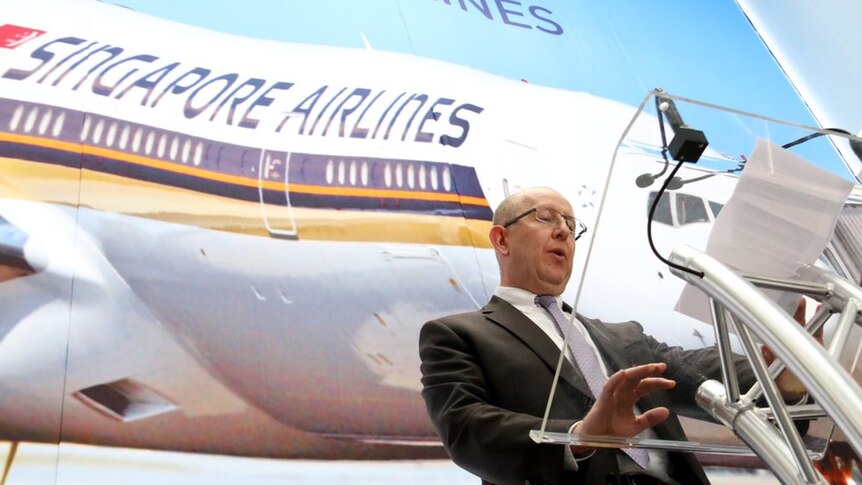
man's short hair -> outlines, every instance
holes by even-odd
[[[523,205],[524,196],[519,196],[520,192],[509,196],[502,201],[494,212],[492,223],[495,225],[501,225],[517,216]]]
[[[531,201],[535,200],[533,193],[537,191],[552,190],[545,187],[532,187],[520,191],[513,194],[504,199],[498,206],[494,213],[492,221],[493,225],[500,225],[514,218],[524,211]]]

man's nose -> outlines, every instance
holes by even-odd
[[[553,224],[554,230],[552,234],[554,238],[558,238],[560,239],[568,237],[570,233],[564,219],[559,217]]]

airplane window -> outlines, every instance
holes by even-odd
[[[713,201],[710,201],[708,202],[714,216],[714,217],[718,217],[718,216],[720,212],[724,205]]]
[[[65,120],[66,113],[61,111],[59,115],[56,119],[52,131],[52,136],[57,137],[59,136],[62,130]]]
[[[195,150],[194,157],[194,165],[198,167],[201,163],[203,158],[203,142],[198,142],[198,143]]]
[[[167,135],[163,133],[160,138],[159,141],[157,150],[157,154],[159,158],[163,158],[164,157],[167,146]]]
[[[449,166],[445,165],[443,168],[442,177],[443,187],[445,191],[450,192],[452,188],[451,183],[451,174]]]
[[[419,187],[424,190],[426,187],[426,169],[424,164],[422,164],[419,168]]]
[[[126,123],[120,135],[119,146],[120,150],[125,150],[129,139],[130,130],[130,126]]]
[[[179,136],[174,136],[171,143],[170,150],[170,159],[175,161],[179,151]]]
[[[338,166],[338,174],[337,176],[339,185],[344,185],[345,181],[345,162],[344,160],[340,160]]]
[[[356,162],[357,161],[353,160],[350,162],[349,173],[349,179],[350,185],[356,186],[357,174],[357,169]]]
[[[392,177],[391,171],[391,167],[389,163],[388,162],[385,166],[384,171],[384,184],[386,188],[387,188],[391,187]]]
[[[145,153],[149,156],[152,152],[153,147],[155,142],[155,132],[151,130],[148,134],[145,145]]]
[[[80,141],[83,142],[88,138],[91,125],[91,118],[88,114],[84,116],[84,121],[81,132],[80,137]]]
[[[395,174],[396,184],[398,188],[402,187],[403,183],[403,174],[402,165],[403,164],[399,163],[396,165]]]
[[[364,186],[368,186],[369,176],[369,167],[367,161],[363,161],[361,166],[360,173],[361,184]]]
[[[110,127],[107,134],[106,139],[106,143],[109,147],[113,145],[116,138],[117,123],[113,122]]]
[[[709,222],[709,220],[704,202],[702,198],[686,194],[676,193],[676,205],[678,222],[681,225],[698,222]]]
[[[210,149],[214,149],[218,151],[215,155],[215,165],[216,169],[220,169],[221,165],[222,157],[224,153],[224,146],[218,145],[214,145],[207,149],[208,154],[210,153]]]
[[[673,222],[670,207],[669,194],[665,192],[657,205],[653,220],[657,222],[669,225],[673,225]],[[651,192],[647,204],[647,214],[648,214],[658,192]]]
[[[430,170],[430,181],[431,187],[434,191],[438,190],[438,173],[437,168],[436,166],[432,166]]]
[[[325,179],[326,183],[330,185],[333,183],[334,173],[333,159],[329,159],[326,164],[325,171]]]
[[[99,120],[96,124],[93,131],[92,137],[92,141],[94,145],[100,144],[101,139],[104,129],[104,120]]]
[[[133,137],[132,142],[132,151],[136,153],[139,151],[143,135],[143,128],[138,127]]]
[[[43,136],[47,131],[51,121],[53,115],[53,111],[49,108],[43,116],[38,129],[38,133]]]
[[[188,138],[183,145],[182,153],[181,157],[184,164],[188,163],[191,150],[192,141]]]
[[[11,131],[17,131],[20,122],[23,115],[24,107],[23,105],[19,105],[14,112],[10,120],[9,126]]]
[[[33,107],[28,115],[27,119],[26,119],[24,127],[24,131],[28,133],[31,132],[35,125],[36,120],[38,115],[38,107]]]
[[[407,175],[407,179],[408,187],[412,189],[413,187],[414,189],[415,179],[415,169],[412,163],[408,165]]]

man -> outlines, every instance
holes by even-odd
[[[506,199],[497,209],[489,236],[499,264],[501,282],[490,302],[479,311],[445,317],[424,324],[419,338],[424,401],[435,426],[452,460],[489,484],[666,483],[685,485],[708,482],[701,466],[691,454],[648,451],[648,458],[633,458],[619,449],[596,449],[534,444],[528,432],[540,427],[563,339],[554,325],[552,314],[535,303],[537,295],[550,295],[559,299],[571,276],[576,239],[582,232],[567,200],[550,188],[526,189]],[[645,334],[638,322],[607,324],[578,316],[583,326],[608,378],[598,392],[592,393],[568,358],[556,391],[547,431],[630,437],[641,434],[666,439],[685,439],[680,423],[668,408],[698,417],[705,416],[694,401],[695,390],[707,378],[720,378],[720,364],[713,348],[687,351],[659,343]],[[753,374],[743,365],[739,381],[753,382]],[[786,393],[799,397],[798,388]]]

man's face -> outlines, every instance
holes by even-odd
[[[506,266],[504,273],[505,280],[500,283],[506,286],[514,286],[539,294],[559,295],[563,292],[571,275],[573,263],[575,244],[574,240],[562,219],[556,224],[540,223],[532,213],[506,228],[506,237],[509,254],[503,259]],[[559,194],[549,189],[532,193],[525,200],[520,213],[536,207],[550,208],[566,216],[574,215],[570,204]]]

